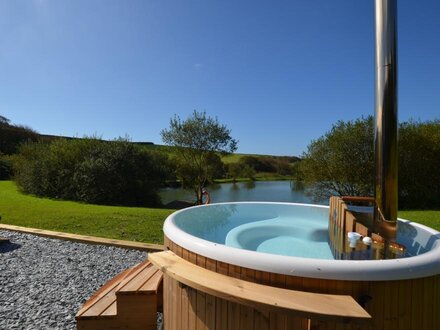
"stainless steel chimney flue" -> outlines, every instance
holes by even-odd
[[[375,0],[375,29],[376,41],[375,58],[376,68],[375,91],[375,197],[376,204],[375,219],[375,229],[387,240],[395,240],[397,215],[397,194],[398,159],[397,136],[398,132],[397,101],[397,0]]]

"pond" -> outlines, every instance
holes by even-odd
[[[294,182],[288,181],[257,181],[255,182],[225,183],[211,185],[207,187],[213,203],[228,202],[251,201],[286,202],[303,203],[313,203],[312,197],[306,195],[304,191]],[[194,194],[190,191],[185,190],[181,188],[168,188],[161,190],[160,195],[164,205],[174,200],[178,200],[195,201]]]

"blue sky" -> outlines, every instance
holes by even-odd
[[[233,137],[239,140],[239,152],[248,153],[286,155],[300,155],[311,141],[323,135],[337,120],[358,118],[374,113],[374,0],[279,0],[227,1],[191,0],[1,0],[0,5],[0,114],[17,124],[26,124],[41,133],[72,136],[97,135],[107,139],[128,135],[134,141],[149,141],[161,144],[160,129],[168,127],[170,117],[176,114],[185,119],[195,109],[216,117],[231,129]],[[399,0],[398,30],[399,34],[399,120],[403,121],[412,118],[423,120],[440,118],[440,5],[438,0]]]

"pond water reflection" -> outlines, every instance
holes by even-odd
[[[251,201],[289,202],[302,203],[313,203],[312,197],[306,195],[304,191],[294,182],[288,181],[258,181],[254,182],[226,183],[211,185],[207,188],[210,194],[213,203],[228,202]],[[183,200],[192,201],[195,199],[192,192],[179,188],[168,188],[161,190],[160,195],[164,204],[168,203],[175,200]]]

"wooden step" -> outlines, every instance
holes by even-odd
[[[103,308],[102,312],[109,306],[104,306],[100,300],[109,300],[104,298],[108,296],[112,297],[116,300],[115,292],[116,288],[119,284],[130,272],[132,268],[128,268],[114,277],[106,283],[101,287],[87,300],[83,306],[76,315],[76,317],[86,317],[92,314],[86,312],[91,309],[94,305],[99,304]],[[94,309],[96,314],[97,309],[96,306]],[[99,312],[97,316],[101,315]]]
[[[150,262],[146,260],[137,267],[130,272],[119,284],[116,290],[116,295],[139,294],[157,294],[161,283],[163,274],[159,270],[159,269]]]
[[[91,297],[84,305],[76,315],[77,325],[78,330],[97,330],[118,329],[114,327],[117,316],[117,310],[115,290],[120,281],[126,276],[130,269],[128,269],[117,275],[109,281],[94,294]]]
[[[121,329],[148,329],[156,327],[156,312],[161,309],[162,299],[161,295],[162,285],[162,273],[152,264],[147,259],[145,261],[120,273],[109,281],[94,294],[93,294],[76,315],[77,325],[77,329],[88,330]]]
[[[118,317],[120,317],[120,321],[130,329],[154,329],[157,325],[157,311],[162,309],[162,281],[163,275],[158,268],[148,261],[145,261],[122,280],[118,286],[116,292],[118,311]]]

